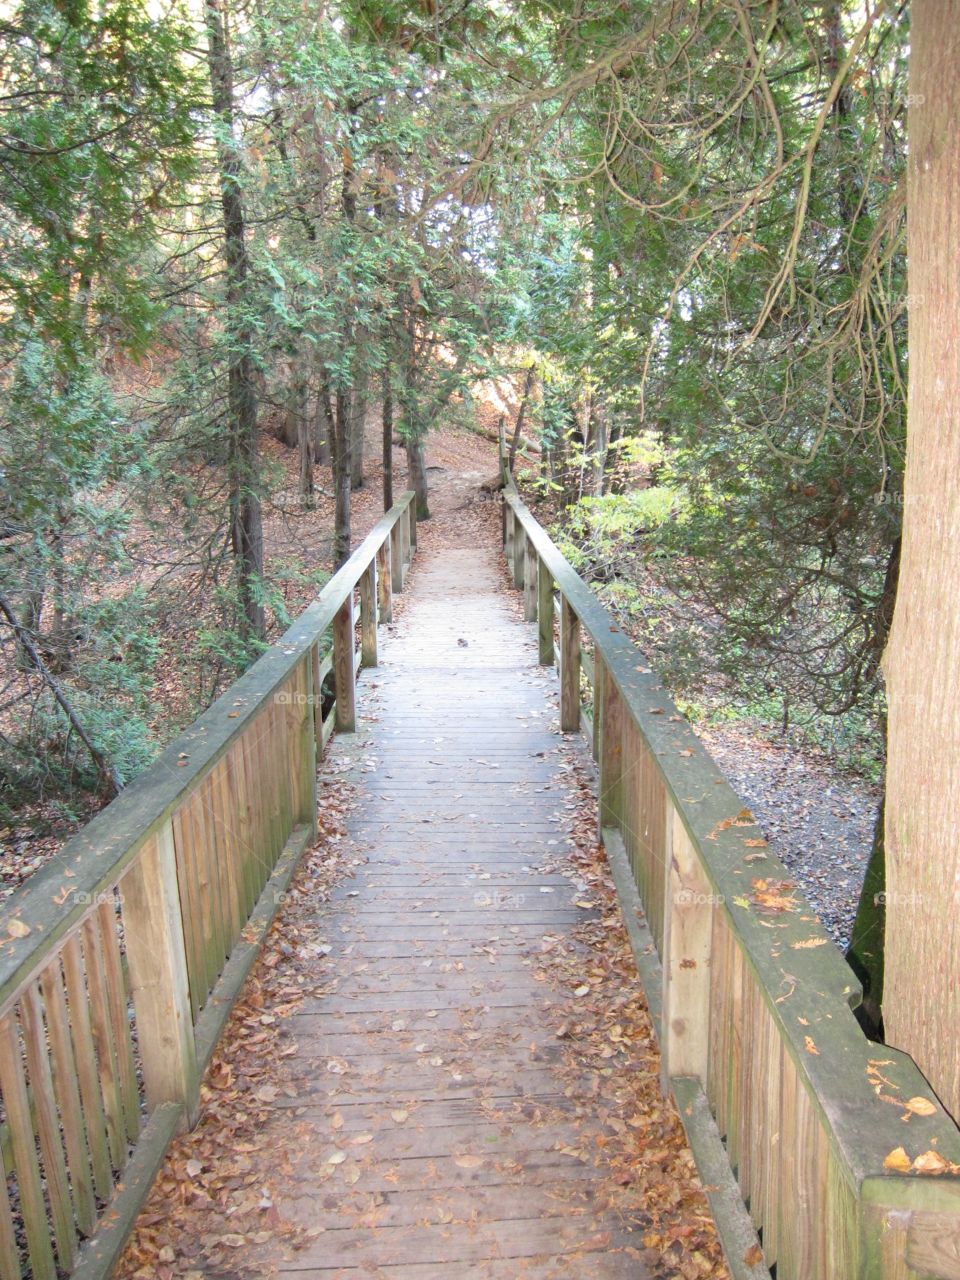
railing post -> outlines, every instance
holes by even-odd
[[[511,505],[504,500],[504,553],[508,564],[512,569],[513,563],[513,555],[514,541],[517,522],[515,514]]]
[[[316,744],[317,760],[323,755],[323,686],[320,680],[320,646],[317,642],[310,646],[310,686],[313,692],[313,734]]]
[[[696,1076],[706,1085],[709,1066],[710,975],[713,923],[713,899],[708,878],[678,814],[670,804],[667,832],[668,853],[663,931],[663,990],[661,1056],[662,1087],[668,1093],[670,1076]]]
[[[405,577],[407,567],[410,561],[410,533],[409,518],[405,510],[398,520],[396,528],[400,536],[401,556],[401,575]]]
[[[377,565],[375,557],[364,572],[359,582],[361,621],[361,663],[363,667],[376,667],[378,662],[377,607]]]
[[[379,621],[384,622],[392,622],[392,591],[390,557],[390,540],[388,536],[377,551],[376,558],[376,567],[378,591],[378,601]]]
[[[524,614],[526,622],[534,622],[537,617],[537,597],[538,593],[537,572],[538,558],[531,539],[525,535],[524,540]]]
[[[560,693],[561,697],[560,714],[561,732],[578,732],[580,727],[580,627],[579,620],[565,596],[561,592],[560,639]]]
[[[513,554],[512,567],[514,586],[522,591],[524,579],[524,565],[526,536],[521,519],[515,515],[515,524],[512,545]]]
[[[322,734],[322,699],[317,678],[318,664],[313,661],[318,646],[313,645],[310,652],[303,658],[303,684],[306,696],[306,705],[301,727],[301,778],[300,817],[308,822],[316,837],[319,829],[318,818],[317,769],[320,751],[317,735],[317,711],[321,713],[319,729]]]
[[[168,820],[144,847],[120,882],[127,954],[147,1106],[151,1114],[161,1103],[176,1102],[184,1106],[184,1129],[195,1121],[199,1103],[199,1081],[172,825]]]
[[[392,528],[389,536],[390,544],[391,570],[392,592],[397,593],[402,592],[403,584],[403,551],[399,527],[396,522]]]
[[[410,559],[412,558],[417,546],[417,515],[416,498],[411,500],[408,508]]]
[[[539,664],[551,667],[554,661],[554,580],[543,558],[538,558],[537,608],[539,655]]]
[[[602,703],[599,751],[599,791],[598,800],[600,829],[611,826],[620,832],[623,827],[622,789],[624,784],[623,751],[623,705],[621,695],[605,665],[601,660],[602,674]],[[627,840],[628,849],[631,842]]]
[[[354,606],[352,590],[334,617],[333,628],[334,666],[336,703],[336,729],[342,733],[353,733],[356,728],[354,648]]]

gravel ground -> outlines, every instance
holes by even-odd
[[[760,728],[742,724],[698,728],[701,739],[748,808],[754,813],[765,835],[806,894],[828,932],[843,950],[849,937],[872,839],[879,802],[878,788],[862,780],[838,774],[826,760],[792,746],[769,740]]]

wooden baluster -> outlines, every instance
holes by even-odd
[[[187,802],[172,814],[172,828],[177,861],[177,870],[183,916],[188,969],[194,1018],[200,1012],[210,986],[203,935],[203,919],[204,905],[200,896],[200,870],[198,865],[195,836],[190,806]]]
[[[400,516],[395,527],[399,534],[401,549],[401,567],[402,575],[405,579],[407,567],[410,561],[410,527],[408,514],[405,510]]]
[[[122,880],[125,940],[148,1111],[166,1102],[181,1102],[185,1109],[185,1126],[194,1121],[198,1105],[198,1074],[184,936],[172,827],[168,822],[144,847]]]
[[[560,641],[561,664],[560,669],[560,726],[562,732],[579,732],[580,724],[580,627],[579,620],[565,596],[561,594]]]
[[[537,607],[538,629],[539,664],[549,666],[554,664],[554,580],[544,560],[540,557],[538,564]]]
[[[663,1001],[661,1055],[662,1086],[668,1093],[670,1076],[696,1076],[706,1085],[709,1073],[709,1014],[713,920],[713,899],[709,880],[679,815],[671,806],[669,871],[667,875],[664,912],[663,971]]]
[[[10,1132],[13,1164],[16,1175],[21,1209],[31,1266],[30,1274],[33,1280],[57,1280],[57,1269],[52,1248],[26,1084],[24,1077],[20,1042],[16,1026],[8,1014],[0,1018],[0,1084]]]
[[[112,1192],[112,1175],[107,1136],[107,1123],[104,1111],[87,991],[83,971],[83,962],[78,934],[66,940],[61,953],[75,1056],[79,1092],[83,1108],[96,1192],[105,1201]]]
[[[377,564],[374,558],[361,576],[359,584],[361,625],[361,666],[366,667],[376,667],[378,663],[377,609]]]
[[[40,975],[40,990],[44,1008],[52,1062],[52,1078],[57,1107],[61,1118],[76,1220],[82,1233],[89,1236],[92,1232],[96,1221],[95,1194],[91,1178],[85,1122],[78,1085],[78,1072],[72,1044],[59,957],[54,957]]]
[[[599,766],[600,773],[598,803],[600,828],[611,827],[623,831],[622,787],[630,764],[636,765],[636,761],[625,762],[623,756],[623,704],[621,695],[606,665],[601,661],[598,665],[602,670],[602,724]],[[636,833],[628,831],[625,835],[625,841],[632,863],[635,859]]]
[[[353,595],[351,591],[335,616],[333,627],[335,684],[336,692],[336,725],[338,732],[354,732],[356,728],[354,652],[354,610]]]
[[[96,917],[89,917],[80,929],[86,979],[86,989],[90,1012],[90,1022],[95,1048],[112,1165],[115,1170],[121,1169],[126,1161],[127,1151],[120,1076],[113,1038]]]
[[[318,833],[318,807],[317,774],[318,752],[317,748],[315,710],[321,703],[319,684],[316,680],[312,655],[314,646],[300,665],[300,681],[303,687],[305,702],[301,730],[300,762],[301,778],[300,794],[301,798],[298,815],[300,821],[305,821],[311,828],[315,838]],[[374,603],[374,629],[376,629],[376,604]]]
[[[379,622],[388,623],[392,621],[392,586],[390,560],[390,540],[388,536],[376,553],[376,567],[378,590]]]
[[[36,1130],[42,1156],[53,1236],[60,1267],[66,1271],[71,1270],[76,1259],[77,1237],[61,1136],[61,1124],[54,1091],[40,997],[37,987],[32,984],[22,994],[19,1004],[21,1025],[30,1084],[30,1093],[36,1118]]]
[[[118,1070],[120,1095],[125,1121],[125,1131],[129,1144],[134,1144],[140,1132],[140,1100],[133,1054],[127,995],[123,974],[117,927],[116,904],[112,895],[97,906],[97,914],[107,1007]]]
[[[514,553],[513,549],[516,529],[516,519],[514,510],[505,500],[503,505],[504,515],[504,552],[508,565],[512,566]]]
[[[417,547],[417,515],[416,500],[412,499],[408,508],[409,518],[409,535],[410,557],[412,559]]]
[[[10,1204],[10,1194],[8,1188],[10,1171],[4,1162],[2,1150],[0,1150],[0,1280],[22,1280],[22,1269],[20,1255],[16,1239],[16,1231]]]
[[[537,617],[537,609],[538,587],[537,572],[538,558],[530,537],[524,537],[524,614],[526,622],[534,622]]]
[[[522,590],[524,582],[524,568],[526,536],[522,522],[519,517],[515,517],[515,526],[513,544],[512,570],[514,586],[518,589]]]
[[[593,759],[599,763],[602,740],[603,708],[603,690],[606,667],[600,654],[599,648],[595,643],[593,655],[593,663],[594,667],[592,688],[593,700],[592,714],[593,726],[592,742],[591,746]]]

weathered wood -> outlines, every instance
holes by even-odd
[[[97,1217],[85,1121],[80,1098],[77,1069],[71,1038],[59,957],[55,957],[40,978],[40,987],[50,1048],[54,1094],[61,1119],[75,1215],[79,1229],[86,1236],[92,1232]]]
[[[356,728],[354,650],[354,611],[352,593],[345,600],[337,614],[333,624],[334,665],[336,698],[336,727],[338,732],[353,733]]]
[[[407,511],[409,522],[409,544],[411,559],[416,550],[417,544],[417,511],[416,502],[414,501],[408,505]]]
[[[183,928],[177,880],[172,828],[167,826],[147,845],[122,880],[127,952],[148,1112],[167,1102],[181,1103],[185,1118],[194,1118],[198,1104],[198,1077]]]
[[[580,731],[580,623],[569,602],[565,596],[561,596],[560,651],[560,731],[567,733]]]
[[[4,1280],[21,1280],[22,1269],[19,1251],[16,1239],[16,1230],[11,1210],[9,1192],[9,1182],[10,1170],[7,1165],[4,1155],[0,1151],[0,1277]]]
[[[32,984],[23,994],[19,1003],[21,1026],[37,1132],[43,1164],[53,1238],[60,1268],[68,1271],[73,1267],[76,1255],[77,1237],[61,1135],[39,992]]]
[[[554,662],[554,603],[553,599],[554,581],[544,560],[537,556],[537,608],[538,630],[538,660],[541,665],[552,666]]]
[[[121,1079],[114,1042],[98,923],[95,916],[87,918],[81,929],[81,942],[92,1033],[106,1122],[108,1144],[113,1168],[118,1171],[126,1161],[127,1149]]]
[[[699,1079],[695,1077],[674,1077],[669,1083],[702,1180],[731,1276],[735,1280],[770,1280],[770,1272],[765,1262],[756,1231],[745,1209]],[[752,1262],[753,1257],[759,1257],[762,1261]]]
[[[624,839],[632,862],[634,858],[634,833],[628,824],[625,830],[623,806],[624,774],[637,764],[635,758],[625,762],[623,754],[624,727],[622,699],[610,674],[604,665],[598,663],[603,675],[600,744],[598,804],[600,827],[613,827],[624,832]]]
[[[117,906],[112,897],[98,905],[97,914],[100,951],[111,1036],[117,1064],[120,1100],[123,1110],[126,1140],[131,1144],[135,1143],[139,1132],[140,1101],[134,1061],[126,989],[122,969],[118,935]]]
[[[390,565],[390,543],[386,541],[377,553],[377,604],[381,622],[393,622],[393,588],[392,571]],[[316,740],[320,741],[319,733]]]
[[[19,1038],[16,1027],[9,1015],[0,1017],[0,1087],[10,1129],[14,1168],[16,1175],[21,1209],[31,1266],[31,1276],[38,1280],[56,1280],[57,1270],[50,1238],[27,1089],[24,1077]]]
[[[593,758],[599,765],[602,743],[604,667],[600,655],[596,652],[593,656],[592,687],[593,702],[592,713],[592,737],[591,746]]]
[[[322,699],[322,678],[320,668],[320,647],[319,642],[311,646],[311,659],[314,732],[316,758],[319,760],[323,747],[322,732],[323,722]],[[378,573],[383,548],[377,553]],[[378,581],[382,589],[382,578],[378,577]]]
[[[377,599],[377,566],[374,559],[360,580],[361,650],[361,666],[366,667],[376,667],[378,660]]]
[[[532,543],[528,537],[524,536],[523,543],[524,564],[523,568],[524,576],[524,612],[525,622],[535,622],[537,618],[538,583],[538,559]]]
[[[62,954],[63,968],[75,1054],[77,1078],[84,1116],[96,1192],[101,1199],[108,1199],[112,1188],[112,1175],[106,1123],[88,1002],[84,981],[82,955],[78,936],[73,936],[64,943]]]
[[[674,811],[672,815],[672,838],[665,908],[663,984],[663,1037],[661,1045],[662,1079],[664,1090],[668,1089],[670,1076],[696,1077],[705,1085],[709,1072],[709,1007],[711,988],[712,921],[714,902],[709,882],[686,832]]]
[[[399,527],[395,526],[390,535],[391,579],[393,594],[402,593],[404,572],[403,546]]]
[[[160,1106],[149,1119],[124,1173],[123,1181],[94,1237],[83,1246],[78,1264],[70,1280],[102,1280],[111,1275],[133,1225],[140,1207],[150,1190],[171,1139],[181,1124],[180,1107],[169,1102]]]
[[[504,552],[507,563],[512,569],[514,558],[514,543],[518,521],[513,509],[510,505],[504,503],[503,509],[504,515]]]

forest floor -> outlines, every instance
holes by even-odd
[[[847,941],[870,847],[878,800],[877,787],[856,775],[840,773],[826,756],[781,738],[770,726],[739,718],[725,723],[696,725],[697,731],[800,885],[839,946]],[[479,500],[481,485],[496,475],[495,427],[500,412],[510,407],[495,395],[478,401],[477,414],[484,435],[451,426],[430,434],[426,449],[432,508],[440,518],[436,526],[481,521],[475,532],[484,537],[489,512]],[[286,583],[285,608],[295,617],[316,593],[316,573],[329,569],[334,500],[323,473],[315,511],[302,513],[277,503],[264,513],[267,559],[278,563],[295,557],[304,568],[303,580]],[[161,636],[163,656],[158,667],[155,694],[158,727],[185,725],[199,709],[199,694],[178,659],[190,637],[204,625],[205,615],[199,592],[190,592],[186,583],[184,598],[197,604],[193,614],[171,613]],[[80,822],[27,811],[21,823],[0,832],[0,901],[54,854]],[[378,448],[379,425],[372,414],[368,427],[366,480],[364,486],[353,494],[353,537],[356,544],[382,514],[382,472]],[[290,488],[295,488],[295,453],[267,437],[263,448],[273,468],[287,472]],[[401,449],[394,450],[394,490],[398,495],[406,486],[406,463]]]

